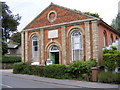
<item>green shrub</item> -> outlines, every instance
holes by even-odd
[[[38,66],[34,65],[33,67],[32,65],[32,71],[31,71],[33,75],[42,76],[44,76],[43,72],[44,68],[43,66]]]
[[[19,56],[2,56],[2,61],[0,58],[0,62],[5,63],[12,63],[21,62],[21,57]]]
[[[92,61],[75,61],[69,65],[67,71],[65,71],[69,74],[71,74],[69,75],[73,78],[81,78],[79,79],[85,78],[85,75],[91,76],[91,72],[92,72],[91,68],[96,66],[96,64],[97,64],[95,60],[90,60]],[[90,78],[90,77],[89,76],[89,78]]]
[[[65,65],[57,64],[52,64],[54,65],[49,65],[44,67],[44,75],[45,77],[56,78],[63,78],[65,74],[66,66]]]
[[[25,74],[34,75],[43,76],[43,68],[45,67],[37,66],[33,66],[29,64],[21,62],[19,63],[15,63],[13,67],[13,73],[18,74]]]
[[[103,55],[103,59],[102,64],[107,67],[109,71],[113,71],[116,67],[120,66],[120,54],[110,54],[108,53]]]
[[[26,63],[21,62],[19,63],[15,63],[13,66],[13,73],[16,74],[20,74],[18,73],[25,74],[26,74],[26,70],[27,72],[26,67],[30,66]]]
[[[116,73],[106,72],[101,72],[98,77],[99,81],[105,83],[119,83],[120,85],[120,73]]]
[[[106,53],[113,54],[120,54],[120,52],[116,50],[118,49],[114,46],[111,46],[111,49],[109,50],[105,48],[103,52],[103,54],[108,54]]]

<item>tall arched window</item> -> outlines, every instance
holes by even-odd
[[[110,40],[111,45],[113,42],[113,35],[111,33]]]
[[[37,57],[38,57],[38,38],[39,37],[36,36],[32,37],[32,57],[33,59]]]
[[[105,30],[103,34],[103,39],[104,47],[107,46],[107,35]]]
[[[80,32],[81,31],[76,30],[72,32],[71,35],[71,47],[72,51],[71,49],[72,53],[72,61],[77,60],[82,60],[82,36]]]

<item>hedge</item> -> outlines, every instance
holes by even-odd
[[[0,58],[0,62],[3,63],[12,63],[21,62],[21,57],[19,56],[2,56],[2,61]]]
[[[100,82],[107,83],[115,83],[120,84],[120,73],[116,73],[108,72],[101,72],[98,77],[98,79]]]
[[[108,68],[108,71],[113,71],[116,67],[120,66],[120,54],[110,54],[108,53],[103,55],[103,59],[102,64]]]
[[[67,66],[60,64],[54,64],[42,67],[43,66],[35,66],[25,63],[22,62],[14,64],[13,69],[13,73],[17,74],[21,73],[19,74],[27,74],[41,76],[52,78],[63,79],[81,79],[79,78],[85,79],[86,73],[89,77],[90,79],[91,77],[91,67],[97,66],[96,65],[96,61],[94,60],[92,61],[76,61],[71,64],[68,66]]]
[[[51,65],[45,66],[44,71],[44,75],[45,77],[56,78],[61,79],[59,78],[64,78],[65,73],[66,69],[66,66],[61,64],[55,64]]]

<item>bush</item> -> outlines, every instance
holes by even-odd
[[[120,73],[116,73],[106,72],[101,72],[98,77],[99,81],[105,83],[119,83],[120,85]]]
[[[19,63],[15,63],[13,66],[13,73],[16,74],[26,74],[27,70],[26,71],[26,67],[30,66],[26,63],[21,62]]]
[[[28,74],[32,75],[43,76],[51,78],[64,79],[84,79],[88,77],[87,81],[89,79],[90,81],[91,75],[91,71],[92,73],[91,67],[97,66],[95,65],[97,64],[95,60],[91,60],[93,61],[76,61],[71,64],[68,66],[67,66],[60,64],[54,64],[43,67],[39,66],[33,66],[29,64],[21,62],[22,63],[18,63],[14,64],[13,71],[13,73],[18,74],[18,73],[23,74]]]
[[[14,64],[13,69],[13,73],[18,74],[25,74],[34,75],[43,76],[43,68],[45,67],[37,66],[33,66],[29,64],[21,62],[19,63]]]
[[[76,61],[72,63],[68,66],[68,68],[66,72],[69,74],[71,74],[69,75],[73,78],[77,78],[84,79],[85,77],[86,76],[91,76],[91,72],[92,72],[91,68],[96,66],[97,64],[95,60],[90,60],[92,61]],[[91,77],[88,78],[90,79]]]
[[[108,71],[113,71],[116,67],[120,66],[120,54],[110,54],[108,53],[103,55],[103,59],[102,64],[108,68]]]
[[[44,76],[43,72],[44,68],[43,66],[34,66],[36,65],[32,66],[32,74],[35,75],[40,76]]]
[[[65,65],[57,64],[52,64],[54,65],[49,65],[44,67],[44,75],[45,77],[56,78],[60,79],[61,77],[61,79],[64,78],[65,73],[66,69],[66,66]]]
[[[113,54],[120,54],[120,52],[116,50],[118,49],[114,46],[111,46],[111,50],[110,48],[109,50],[105,48],[103,52],[103,54],[108,54],[106,53]]]
[[[21,62],[21,57],[19,56],[2,56],[2,61],[0,58],[0,62],[5,63],[12,63]]]

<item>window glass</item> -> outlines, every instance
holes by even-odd
[[[33,58],[37,57],[38,53],[38,37],[36,36],[35,35],[32,39],[32,58]]]
[[[71,37],[71,46],[72,56],[72,60],[81,60],[82,58],[82,37],[80,31],[76,30],[72,32]]]

